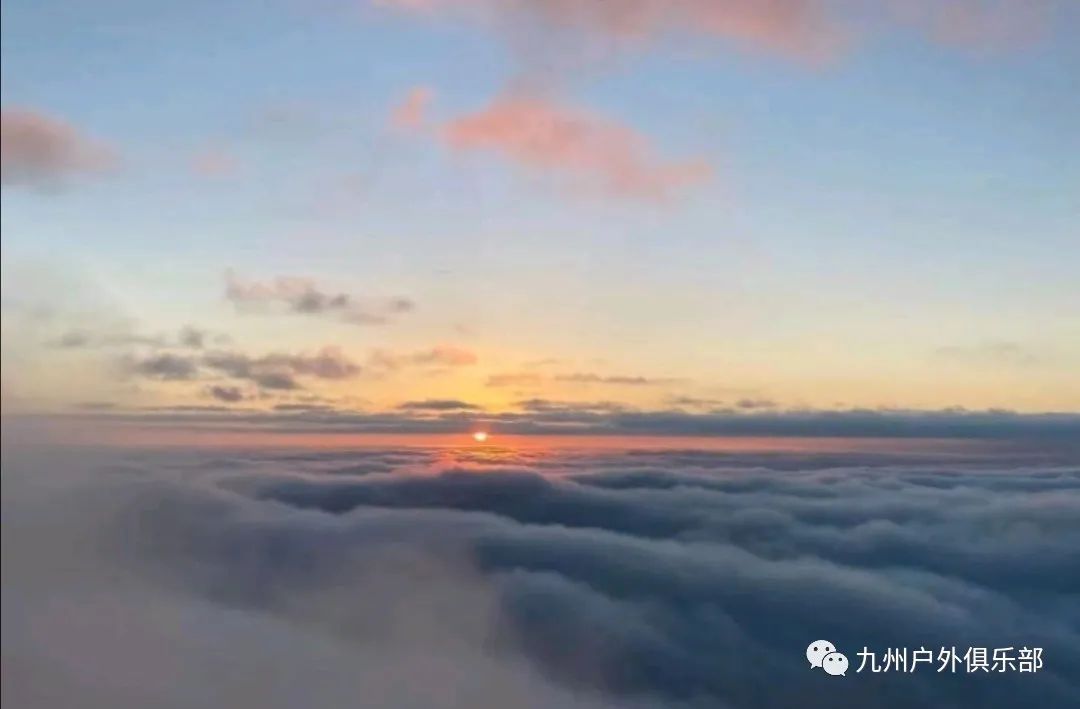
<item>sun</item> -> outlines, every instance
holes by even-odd
[[[477,431],[472,434],[472,436],[476,442],[483,443],[488,439],[488,433],[484,431]]]

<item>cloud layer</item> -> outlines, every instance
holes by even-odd
[[[360,696],[381,707],[755,707],[1074,706],[1080,699],[1080,618],[1074,601],[1080,582],[1080,460],[1051,466],[1033,459],[981,460],[664,450],[424,449],[416,447],[279,453],[253,451],[65,457],[56,452],[7,456],[4,480],[4,699],[22,707],[154,705],[339,706]],[[853,673],[841,681],[806,669],[804,647],[818,637],[827,637],[852,658],[864,645],[881,653],[888,647],[1038,646],[1046,662],[1039,674]]]

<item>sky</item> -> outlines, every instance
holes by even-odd
[[[483,424],[519,433],[565,431],[671,434],[990,435],[1004,429],[1060,436],[1076,432],[1080,406],[1080,118],[1079,5],[1058,1],[661,0],[430,0],[141,3],[8,0],[3,6],[2,379],[4,416],[42,415],[129,421],[183,415],[199,424],[445,432]]]

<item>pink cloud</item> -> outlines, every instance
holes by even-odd
[[[414,130],[420,128],[425,124],[427,117],[427,112],[433,97],[433,93],[430,88],[421,86],[411,88],[401,103],[396,106],[391,113],[391,124],[396,128],[406,130]]]
[[[3,185],[56,186],[75,176],[101,171],[113,164],[115,155],[106,146],[86,137],[66,122],[28,109],[13,108],[0,111],[0,161]]]
[[[575,176],[610,193],[626,197],[660,200],[668,199],[676,190],[705,180],[712,170],[702,161],[668,162],[657,158],[648,140],[631,128],[588,112],[538,98],[500,98],[479,112],[459,117],[444,126],[441,133],[443,140],[454,149],[491,152],[525,167]]]
[[[222,148],[213,148],[202,151],[193,157],[191,167],[194,173],[201,176],[210,178],[227,177],[234,175],[239,170],[239,163],[233,154]]]
[[[823,0],[382,0],[382,4],[410,12],[428,14],[445,11],[455,11],[483,19],[510,20],[538,23],[557,29],[578,30],[616,40],[633,41],[647,39],[669,32],[685,32],[732,40],[772,50],[795,54],[818,56],[835,45],[839,34],[826,15]]]
[[[1054,9],[1066,7],[1069,0],[380,0],[383,5],[420,15],[455,14],[483,21],[503,29],[525,23],[531,32],[540,26],[625,43],[643,42],[667,34],[679,33],[732,42],[746,47],[815,60],[834,55],[848,45],[851,37],[909,26],[944,44],[996,47],[1035,37],[1051,26]]]

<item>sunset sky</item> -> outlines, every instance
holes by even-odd
[[[1075,425],[1080,408],[1080,46],[1075,41],[1080,5],[1073,2],[751,0],[429,0],[140,3],[8,0],[3,4],[3,406],[5,415],[44,413],[108,418],[185,413],[212,425],[224,419],[444,431],[487,420],[524,433],[534,425],[670,433],[748,432],[760,420],[764,431],[807,433],[818,419],[847,421],[861,435],[868,416],[947,425]]]

